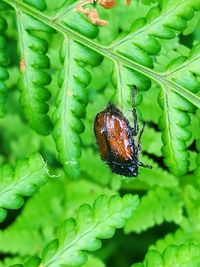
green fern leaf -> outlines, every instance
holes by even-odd
[[[108,238],[112,237],[116,228],[121,228],[132,214],[138,205],[139,201],[137,196],[126,195],[122,198],[115,196],[108,198],[102,195],[95,201],[93,209],[88,205],[82,205],[78,212],[76,221],[72,219],[69,219],[65,221],[60,229],[58,239],[51,242],[44,250],[42,256],[42,266],[48,266],[64,265],[69,266],[80,266],[86,262],[87,257],[84,251],[96,251],[101,245],[100,239]]]
[[[88,255],[88,261],[81,267],[105,267],[106,265],[98,258],[92,255]],[[22,262],[22,259],[21,259],[17,257],[15,258],[6,258],[2,264],[0,261],[0,267],[5,267],[9,266],[16,267],[20,267],[24,266],[16,263]],[[38,264],[41,262],[39,258],[35,257],[36,258],[32,258],[28,263],[27,261],[25,267],[28,264],[32,264],[27,267],[34,267],[34,266],[38,267]]]
[[[112,47],[116,52],[121,54],[141,64],[146,67],[153,68],[153,60],[150,55],[155,55],[159,53],[161,47],[157,39],[171,39],[175,37],[177,32],[181,32],[185,29],[187,25],[186,21],[190,19],[194,16],[194,10],[200,10],[200,2],[193,0],[178,1],[171,0],[166,2],[161,11],[159,6],[153,7],[148,13],[145,18],[140,18],[133,22],[133,25],[130,33],[123,38],[115,42]]]
[[[83,35],[88,37],[92,39],[96,37],[98,33],[98,27],[90,22],[85,15],[82,14],[78,12],[77,12],[76,8],[77,4],[76,2],[74,7],[70,2],[67,2],[61,6],[59,10],[59,12],[55,17],[55,22],[56,20],[59,24],[60,25],[66,27],[64,28],[69,28],[75,30]],[[71,4],[70,6],[69,3]]]
[[[40,134],[45,135],[49,134],[51,127],[51,123],[50,119],[46,114],[48,111],[48,106],[46,102],[51,96],[50,92],[44,86],[48,85],[51,81],[51,76],[44,70],[49,68],[50,64],[49,59],[46,54],[48,49],[48,44],[45,40],[33,33],[33,31],[39,31],[49,33],[55,32],[53,30],[44,24],[20,11],[18,13],[18,29],[20,41],[19,42],[21,58],[20,64],[21,76],[20,82],[21,86],[21,94],[20,98],[24,111],[24,113],[30,125],[30,127]]]
[[[65,208],[61,205],[64,203],[66,194],[65,189],[65,183],[59,180],[50,180],[47,184],[40,189],[34,196],[27,201],[25,206],[21,213],[17,218],[14,223],[5,229],[7,230],[0,230],[0,251],[3,253],[10,253],[19,255],[23,256],[30,255],[30,250],[33,253],[38,253],[45,245],[48,242],[55,236],[55,230],[58,224],[64,220]],[[10,242],[11,238],[13,242]]]
[[[4,230],[0,231],[0,253],[10,253],[23,256],[30,255],[30,251],[35,254],[39,253],[46,243],[55,238],[55,233],[59,224],[61,224],[66,217],[71,217],[75,218],[78,209],[82,203],[92,204],[97,197],[102,193],[108,196],[114,195],[115,191],[109,189],[95,184],[84,179],[74,180],[69,180],[66,184],[66,179],[51,180],[44,186],[31,198],[27,202],[21,213],[16,220],[8,227]],[[11,238],[13,242],[10,242]]]
[[[192,222],[189,227],[195,232],[199,232],[200,230],[199,224],[198,223],[200,219],[200,204],[199,206],[200,200],[200,193],[199,189],[198,189],[193,186],[189,184],[184,188],[184,197],[185,207],[187,214],[189,218],[189,222]],[[185,226],[184,224],[183,227],[188,228],[187,222]]]
[[[66,201],[65,209],[64,214],[63,213],[64,218],[75,218],[77,213],[78,208],[84,203],[90,205],[92,205],[97,197],[101,194],[103,194],[109,197],[117,193],[116,191],[112,190],[105,186],[103,186],[96,184],[92,181],[89,181],[87,177],[85,179],[83,178],[73,181],[75,180],[70,180],[66,185],[67,189],[65,201]],[[82,189],[80,192],[80,188]]]
[[[60,90],[57,97],[57,107],[54,113],[53,119],[54,123],[54,129],[53,133],[59,156],[59,160],[63,165],[65,172],[71,177],[77,177],[80,173],[79,168],[80,168],[78,159],[81,157],[81,140],[80,135],[84,130],[84,126],[81,120],[85,115],[85,110],[87,102],[87,94],[85,88],[89,83],[91,78],[90,74],[83,65],[88,64],[94,66],[100,64],[102,57],[94,51],[90,50],[83,46],[66,38],[65,38],[61,55],[61,59],[63,66],[59,79]]]
[[[46,0],[36,0],[38,1],[32,0],[22,0],[26,3],[29,4],[34,7],[38,9],[39,10],[43,11],[46,10],[47,6],[46,4]]]
[[[163,72],[166,71],[166,66],[168,66],[171,61],[181,56],[188,56],[190,50],[187,46],[180,44],[179,36],[175,38],[167,41],[165,40],[160,41],[162,47],[160,52],[159,55],[156,56],[155,69],[155,70],[159,72]],[[194,16],[194,18],[196,17],[198,16]]]
[[[159,123],[159,127],[162,132],[162,139],[163,143],[162,152],[165,157],[165,164],[169,167],[170,171],[177,175],[181,175],[185,174],[188,170],[189,166],[189,152],[186,151],[187,145],[186,147],[186,143],[191,137],[191,133],[185,128],[189,125],[190,121],[190,117],[184,110],[192,111],[193,107],[189,110],[189,106],[187,101],[177,94],[171,91],[167,90],[161,92],[160,96],[159,103],[163,110],[163,114],[160,118]]]
[[[103,262],[103,261],[96,257],[92,255],[88,255],[88,261],[81,267],[95,267],[93,266],[98,267],[106,267],[106,266]]]
[[[149,78],[137,72],[123,66],[119,63],[115,64],[116,75],[115,79],[118,81],[117,82],[115,81],[117,89],[117,93],[116,97],[119,104],[120,109],[123,113],[126,110],[132,110],[132,103],[133,85],[137,85],[136,86],[138,90],[137,91],[136,104],[137,106],[141,104],[143,97],[141,91],[144,91],[149,89],[151,85],[151,82]],[[131,112],[130,112],[125,113],[126,117],[131,121],[133,120]]]
[[[143,116],[144,121],[152,123],[150,122],[152,122],[156,124],[157,126],[159,118],[161,114],[161,111],[159,106],[157,100],[159,93],[159,87],[156,83],[152,83],[150,90],[146,91],[144,95],[143,100],[140,106],[139,107],[142,113],[142,118]],[[162,147],[157,147],[157,149],[160,149]],[[144,137],[146,134],[146,130],[145,128],[145,132]]]
[[[128,221],[124,230],[128,233],[133,231],[138,232],[144,231],[150,227],[153,227],[154,225],[163,223],[164,220],[170,222],[172,221],[176,223],[180,223],[182,218],[182,214],[183,202],[179,194],[174,191],[171,192],[166,189],[162,188],[155,188],[157,189],[148,191],[147,195],[143,196],[141,200],[141,203],[139,207],[133,215]]]
[[[36,267],[40,266],[41,261],[39,257],[35,256],[25,262],[24,265],[20,264],[11,265],[10,267]]]
[[[166,88],[161,92],[160,97],[159,103],[161,107],[164,111],[161,117],[159,122],[159,126],[162,131],[162,138],[164,145],[162,149],[163,154],[165,157],[165,164],[169,167],[170,171],[177,175],[181,175],[185,174],[188,170],[189,166],[189,154],[186,150],[187,145],[187,141],[191,138],[191,134],[186,128],[190,123],[190,116],[185,112],[194,112],[195,108],[193,104],[182,98],[181,96]],[[182,56],[172,61],[169,65],[167,70],[165,74],[167,78],[172,80],[191,91],[196,93],[199,88],[200,84],[196,76],[199,74],[198,66],[200,59],[200,43],[194,46],[189,55],[188,58]],[[187,67],[188,71],[185,71]]]
[[[149,154],[153,154],[157,156],[157,157],[161,157],[162,156],[161,149],[162,144],[161,137],[161,133],[153,128],[146,126],[145,125],[145,130],[141,144],[141,146],[143,150],[148,152]]]
[[[122,188],[127,189],[137,189],[137,185],[135,188],[135,184],[136,186],[139,181],[139,183],[143,182],[143,188],[150,188],[154,189],[155,187],[156,186],[166,188],[176,188],[180,185],[179,184],[177,177],[174,176],[168,172],[159,167],[159,165],[154,161],[148,157],[146,156],[142,156],[141,158],[142,162],[147,162],[153,167],[151,171],[148,170],[150,169],[142,168],[139,172],[139,179],[127,180],[126,179],[123,183]]]
[[[47,182],[48,178],[48,172],[45,166],[46,165],[41,156],[37,153],[35,153],[27,160],[22,160],[17,163],[14,173],[12,168],[8,164],[0,168],[0,177],[1,181],[0,196],[0,208],[1,206],[0,215],[0,221],[4,220],[7,214],[6,209],[17,209],[21,207],[24,203],[23,196],[28,196],[32,195],[37,189]]]
[[[83,149],[83,154],[81,160],[81,170],[84,174],[88,175],[90,179],[94,181],[94,182],[103,186],[108,186],[112,188],[113,189],[117,190],[119,189],[121,185],[121,181],[118,176],[112,173],[108,166],[107,167],[103,161],[102,163],[102,161],[99,154],[95,153],[92,149]]]
[[[199,233],[197,232],[189,231],[185,231],[181,228],[179,228],[179,229],[174,232],[176,233],[171,233],[167,234],[164,238],[157,240],[155,244],[150,246],[149,249],[150,250],[156,250],[160,252],[161,253],[170,245],[178,245],[190,243],[199,243]]]
[[[17,257],[7,257],[3,259],[0,263],[0,267],[5,267],[14,265],[20,263],[18,262],[23,262],[28,258],[24,259],[16,256]]]
[[[181,222],[180,227],[176,232],[172,234],[172,233],[167,234],[165,237],[157,241],[154,245],[150,246],[149,250],[150,249],[155,249],[162,253],[165,248],[169,245],[172,244],[176,245],[190,243],[188,242],[198,243],[199,245],[200,239],[200,234],[199,236],[200,231],[199,222],[200,218],[199,213],[200,215],[200,196],[199,189],[196,189],[194,186],[190,185],[186,185],[183,189],[182,196],[183,194],[183,199],[185,206],[185,216],[184,216],[182,221]]]
[[[179,246],[171,245],[165,249],[165,251],[161,254],[155,250],[152,250],[148,252],[143,263],[137,263],[132,265],[131,267],[145,267],[149,266],[166,267],[174,266],[179,267],[190,267],[190,266],[194,267],[198,267],[200,264],[200,247],[199,245],[191,244],[185,244]]]
[[[6,40],[4,35],[7,27],[7,23],[5,19],[0,14],[0,118],[4,116],[6,112],[5,107],[5,100],[6,96],[7,88],[5,84],[5,80],[7,80],[9,75],[7,70],[6,68],[7,60],[8,62],[5,50],[6,46]],[[3,10],[5,9],[0,7],[0,11],[2,8]]]

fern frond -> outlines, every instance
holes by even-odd
[[[173,244],[175,245],[184,244],[191,242],[196,243],[194,244],[199,244],[200,240],[200,229],[199,224],[200,204],[200,196],[199,189],[197,189],[190,185],[186,185],[182,193],[183,199],[185,206],[186,213],[181,223],[180,228],[173,233],[169,233],[163,238],[159,240],[157,240],[155,244],[150,246],[149,249],[155,249],[162,253],[163,251],[168,245]]]
[[[169,64],[171,62],[175,59],[181,56],[188,56],[190,50],[187,46],[180,44],[180,41],[178,35],[176,38],[169,40],[166,43],[166,40],[162,40],[161,43],[161,49],[160,53],[156,56],[156,61],[154,65],[155,66],[155,70],[161,73],[166,71],[166,68]]]
[[[107,187],[96,184],[92,181],[87,180],[87,176],[86,178],[82,178],[78,180],[70,180],[66,185],[67,188],[66,193],[66,197],[65,199],[66,203],[65,207],[65,211],[63,215],[66,218],[75,218],[79,207],[84,203],[90,205],[92,205],[99,195],[103,194],[109,197],[110,197],[114,194],[117,194],[117,192]],[[81,187],[81,192],[80,190]]]
[[[5,50],[6,48],[6,40],[4,35],[7,27],[7,23],[4,17],[0,14],[0,118],[4,117],[4,116],[6,112],[5,105],[6,97],[7,87],[5,84],[5,80],[7,80],[9,75],[7,70],[6,67],[7,62],[8,62]],[[0,6],[0,11],[3,10],[4,10],[4,8]]]
[[[158,103],[157,100],[159,93],[159,87],[156,83],[152,83],[152,84],[151,88],[147,91],[145,91],[145,96],[144,94],[143,100],[139,107],[142,112],[142,116],[145,122],[152,122],[156,124],[157,126],[159,118],[161,114],[161,111]],[[146,135],[145,133],[144,135]],[[146,133],[146,130],[145,131]]]
[[[83,35],[93,39],[97,36],[98,32],[99,31],[97,26],[93,24],[88,20],[86,16],[76,10],[76,6],[79,4],[77,3],[76,2],[74,6],[72,2],[71,3],[68,1],[60,7],[59,12],[55,18],[53,19],[57,22],[62,26],[75,30]],[[66,11],[66,7],[67,5],[67,9]]]
[[[189,166],[189,153],[190,152],[186,151],[187,145],[187,141],[191,138],[191,134],[186,128],[190,122],[190,116],[184,111],[193,111],[193,106],[179,95],[169,90],[161,91],[159,102],[160,105],[163,110],[163,113],[159,120],[159,127],[162,132],[162,139],[163,143],[162,152],[165,157],[164,161],[172,173],[176,175],[181,175],[185,174],[188,170]]]
[[[1,262],[0,260],[0,267],[6,267],[14,265],[19,263],[20,262],[24,262],[24,261],[28,259],[26,258],[24,259],[20,257],[15,256],[17,257],[8,257],[4,258]]]
[[[189,131],[193,133],[192,134],[191,138],[188,142],[188,146],[192,145],[193,143],[198,142],[199,136],[198,130],[197,132],[196,130],[199,126],[199,124],[198,111],[199,113],[198,109],[195,113],[191,113],[190,115],[191,119],[191,122],[189,126],[188,127]],[[196,151],[192,151],[192,152],[197,154]],[[198,146],[197,149],[198,151]]]
[[[182,214],[183,202],[179,194],[175,191],[170,191],[166,189],[162,188],[155,188],[157,189],[148,191],[147,195],[143,196],[141,200],[141,203],[139,207],[133,215],[128,221],[125,227],[125,231],[128,233],[133,231],[138,232],[144,231],[150,227],[153,227],[154,225],[163,223],[163,221],[171,222],[172,221],[179,224],[182,218]]]
[[[16,230],[14,225],[13,228],[8,228],[7,231],[1,231],[0,233],[0,237],[1,245],[0,249],[2,253],[12,253],[13,255],[28,256],[26,255],[31,256],[31,252],[34,253],[39,253],[41,250],[50,239],[46,240],[43,236],[43,232],[40,232],[39,228],[37,229],[32,229],[31,227],[28,229],[16,228]],[[49,230],[48,234],[51,235],[53,230],[56,230],[53,228],[52,229],[45,228]],[[3,245],[3,241],[5,245],[4,247]],[[12,240],[12,242],[9,241]],[[42,231],[44,230],[43,228]]]
[[[140,180],[148,185],[153,188],[156,186],[167,188],[174,188],[178,187],[179,183],[177,177],[164,170],[154,161],[148,157],[146,156],[142,156],[141,159],[143,162],[147,162],[153,167],[150,173],[146,168],[140,170]]]
[[[117,62],[115,65],[116,77],[114,78],[118,81],[113,82],[116,84],[117,90],[117,101],[122,112],[124,112],[124,110],[132,110],[132,101],[133,85],[136,85],[137,88],[136,105],[137,106],[141,104],[143,97],[141,91],[144,91],[149,89],[151,85],[151,81],[148,77],[141,74],[135,71],[125,67],[119,63]],[[130,112],[126,114],[127,118],[132,120],[131,112]]]
[[[166,71],[164,73],[167,77],[168,78],[174,81],[178,84],[182,86],[192,92],[195,93],[199,90],[199,87],[200,83],[197,78],[200,74],[198,67],[198,65],[200,62],[200,42],[199,42],[195,45],[194,45],[189,54],[188,57],[182,56],[179,57],[171,61],[168,66]]]
[[[85,115],[85,110],[87,102],[87,95],[85,87],[89,84],[91,77],[89,72],[84,67],[85,63],[94,66],[100,64],[102,56],[71,40],[66,37],[63,44],[63,48],[61,56],[63,67],[59,77],[60,90],[57,97],[56,109],[53,116],[54,126],[54,130],[53,132],[54,138],[59,155],[58,154],[59,160],[63,165],[65,172],[71,177],[77,177],[80,173],[79,159],[81,155],[81,140],[80,135],[84,130],[84,126],[81,120]]]
[[[48,242],[55,237],[55,230],[58,224],[64,220],[65,208],[65,204],[64,206],[66,192],[65,187],[65,183],[59,180],[50,180],[47,184],[40,189],[33,197],[28,200],[24,208],[21,213],[13,223],[8,227],[4,230],[0,230],[0,249],[1,253],[11,253],[15,255],[19,255],[23,256],[30,255],[30,251],[33,253],[39,253],[44,246]],[[9,241],[12,239],[12,242]]]
[[[106,266],[103,261],[93,255],[90,255],[89,253],[87,262],[83,265],[81,266],[84,267],[106,267]],[[0,261],[0,267],[9,267],[7,266],[16,267],[22,267],[23,265],[17,263],[22,262],[22,259],[18,257],[14,257],[16,258],[7,258],[1,263]],[[30,261],[26,261],[26,263],[25,267],[38,267],[39,262],[40,264],[40,259],[36,257],[35,257],[33,262],[33,257]],[[32,264],[30,265],[26,266],[28,265],[27,264]]]
[[[165,158],[165,164],[169,167],[170,171],[177,175],[181,175],[185,174],[188,170],[189,166],[189,153],[190,152],[186,151],[187,145],[187,141],[191,138],[191,134],[186,128],[190,123],[190,116],[185,112],[194,112],[195,108],[193,104],[189,102],[168,88],[164,88],[160,95],[159,104],[163,110],[163,114],[159,121],[159,126],[162,131],[162,136],[163,144],[162,151]],[[198,80],[197,75],[199,75],[199,71],[197,67],[199,63],[200,59],[200,44],[195,45],[187,58],[183,56],[178,58],[174,60],[170,63],[166,72],[165,73],[166,77],[195,93],[199,90],[200,83]],[[188,69],[186,72],[186,68]]]
[[[23,0],[24,2],[36,8],[41,11],[42,11],[46,10],[47,6],[46,4],[46,0],[36,0],[38,1],[32,0]]]
[[[24,264],[17,264],[11,265],[8,267],[38,267],[40,266],[40,262],[41,262],[40,258],[36,256],[33,257],[25,262]]]
[[[106,267],[105,263],[100,259],[94,256],[89,254],[88,256],[88,260],[87,261],[82,267],[95,267],[93,266],[98,267]]]
[[[189,231],[185,231],[181,228],[180,228],[173,233],[170,233],[165,236],[164,237],[164,238],[157,240],[155,244],[150,246],[149,249],[150,250],[156,250],[161,253],[170,245],[178,245],[190,243],[199,243],[199,233],[197,232]]]
[[[86,262],[87,258],[85,251],[94,251],[100,248],[101,244],[100,239],[109,238],[113,236],[115,229],[123,227],[127,219],[132,215],[139,203],[138,196],[126,195],[122,198],[115,196],[109,198],[105,196],[100,196],[94,203],[93,209],[88,205],[82,205],[79,209],[76,220],[69,219],[64,222],[59,231],[58,238],[49,243],[42,253],[42,266],[57,266],[61,265],[74,266],[80,266]]]
[[[55,238],[55,233],[58,225],[61,224],[66,217],[71,217],[75,218],[78,209],[82,203],[90,204],[94,203],[94,200],[102,193],[108,196],[112,195],[116,192],[105,187],[99,186],[91,182],[84,179],[74,180],[69,180],[66,184],[66,179],[60,180],[55,180],[51,180],[43,187],[31,198],[27,201],[26,205],[19,216],[17,218],[15,222],[4,230],[0,231],[0,252],[5,253],[10,253],[23,256],[28,255],[30,256],[30,251],[37,254],[44,247],[46,243]],[[11,238],[13,242],[10,242]]]
[[[103,186],[108,186],[115,190],[119,189],[121,185],[121,181],[118,176],[112,173],[108,166],[105,165],[102,161],[99,154],[95,153],[92,149],[85,149],[87,148],[83,149],[83,152],[81,160],[81,170],[84,174],[88,175],[90,179],[94,181],[94,182]]]
[[[154,161],[150,158],[146,156],[141,156],[141,161],[144,162],[148,162],[152,167],[151,172],[149,172],[149,170],[145,168],[141,168],[139,171],[139,179],[131,179],[123,181],[121,188],[127,190],[135,190],[140,189],[143,191],[149,189],[153,189],[157,186],[163,188],[168,188],[169,190],[173,189],[178,188],[179,184],[177,177],[176,177],[170,173],[165,170],[164,170]]]
[[[131,267],[144,267],[148,266],[167,267],[174,266],[179,267],[183,267],[183,266],[187,267],[191,266],[194,267],[198,267],[200,264],[200,246],[191,243],[189,244],[184,244],[179,246],[171,245],[166,248],[162,254],[155,250],[152,250],[148,251],[143,262],[144,263],[137,263],[132,265]]]
[[[161,133],[153,128],[146,126],[145,127],[145,134],[143,135],[142,144],[141,146],[143,150],[148,152],[149,154],[153,154],[157,156],[157,157],[161,157],[162,155],[161,150],[162,142],[161,137]]]
[[[17,18],[18,18],[18,23],[19,41],[21,61],[20,62],[21,77],[20,82],[21,86],[21,97],[20,95],[21,104],[23,107],[25,116],[29,123],[31,128],[41,135],[49,135],[51,128],[51,123],[50,119],[47,115],[48,110],[48,106],[46,102],[51,96],[50,92],[44,86],[48,85],[51,81],[51,76],[44,70],[50,68],[50,62],[48,57],[46,54],[48,50],[48,44],[45,40],[33,33],[38,31],[48,33],[54,32],[52,29],[41,22],[28,15],[24,13],[19,10]],[[41,2],[39,0],[38,4]]]
[[[184,189],[183,193],[184,191],[183,197],[184,195],[185,208],[190,221],[191,222],[192,222],[190,226],[191,229],[196,232],[200,231],[200,227],[198,221],[199,223],[200,217],[200,193],[199,189],[198,189],[193,186],[189,184],[187,186],[186,185]],[[187,227],[187,225],[184,225],[184,227]]]
[[[35,153],[27,160],[22,160],[18,162],[14,171],[11,166],[7,165],[0,167],[0,178],[1,182],[0,193],[0,221],[4,220],[7,214],[6,209],[17,209],[21,207],[24,203],[23,196],[28,196],[32,195],[37,189],[47,182],[48,178],[48,172],[46,168],[46,164],[40,155],[41,154]]]
[[[161,48],[160,44],[158,39],[171,39],[175,37],[177,33],[183,31],[187,26],[186,21],[192,18],[195,10],[200,10],[200,2],[193,0],[178,1],[171,0],[166,2],[162,9],[158,6],[151,8],[145,18],[140,18],[133,22],[131,32],[123,38],[117,41],[112,45],[112,49],[118,53],[122,54],[127,57],[141,64],[146,67],[153,68],[153,60],[150,55],[154,55],[158,54]]]

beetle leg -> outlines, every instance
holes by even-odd
[[[144,130],[145,124],[144,122],[141,130],[142,131],[140,131],[138,140],[135,146],[136,150],[136,154],[138,155],[141,149],[141,140]]]
[[[133,88],[132,99],[133,110],[132,111],[134,124],[134,128],[132,129],[132,133],[135,137],[138,133],[139,128],[138,123],[137,114],[135,106],[135,101],[137,90],[136,86],[134,84]]]
[[[146,168],[152,169],[152,166],[150,165],[146,165],[142,163],[142,162],[138,160],[138,163],[137,161],[138,166]]]
[[[145,126],[145,122],[143,122],[143,125],[141,130],[139,134],[138,140],[138,144],[140,147],[141,140],[144,130]]]

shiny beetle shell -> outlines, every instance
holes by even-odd
[[[97,114],[95,119],[94,126],[94,130],[97,142],[101,156],[102,160],[106,162],[111,168],[113,172],[121,175],[130,177],[138,175],[138,166],[137,162],[138,158],[137,153],[138,155],[137,149],[134,143],[132,131],[128,121],[119,109],[113,105],[109,105],[105,110]]]

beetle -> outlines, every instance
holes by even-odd
[[[94,125],[94,131],[102,160],[106,162],[114,173],[128,177],[134,177],[138,176],[138,167],[153,168],[149,165],[146,165],[139,161],[139,156],[141,139],[144,129],[144,125],[139,133],[139,129],[135,104],[136,90],[137,90],[136,86],[133,86],[133,94],[132,99],[133,109],[132,111],[134,124],[133,129],[130,125],[129,121],[117,107],[113,104],[109,104],[106,109],[97,114],[95,118]],[[138,140],[135,139],[138,135]]]

